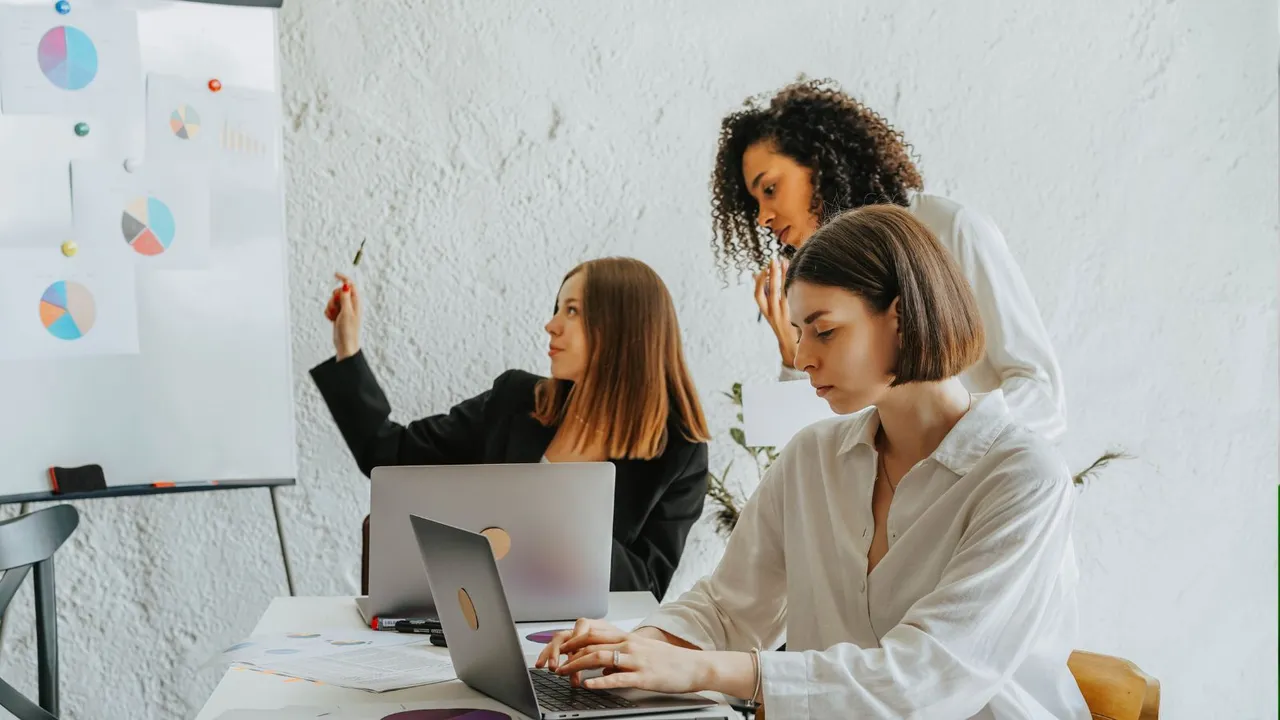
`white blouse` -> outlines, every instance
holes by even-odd
[[[788,652],[760,652],[765,706],[770,720],[793,718],[1089,718],[1084,700],[1067,666],[1076,628],[1076,568],[1071,539],[1074,491],[1068,468],[1049,442],[1013,422],[1000,391],[975,396],[973,405],[931,456],[915,466],[900,480],[887,517],[889,551],[868,576],[867,557],[873,534],[872,497],[877,461],[874,438],[880,422],[875,408],[807,426],[787,445],[745,507],[716,571],[641,623],[657,627],[706,650],[773,649],[785,638]]]
[[[1057,441],[1066,432],[1066,407],[1061,371],[1034,298],[998,227],[986,214],[946,198],[922,193],[914,193],[907,210],[930,229],[950,252],[974,291],[986,336],[985,357],[960,376],[962,381],[971,392],[987,392],[999,388],[1003,391],[1013,416],[1017,421],[1052,441]],[[781,380],[803,379],[808,376],[804,372],[782,366]]]

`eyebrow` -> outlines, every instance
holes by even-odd
[[[751,189],[755,189],[758,185],[765,172],[762,171],[756,175],[750,184]]]
[[[817,319],[828,314],[829,314],[830,310],[819,310],[809,315],[803,320],[803,324],[808,325],[813,323]]]

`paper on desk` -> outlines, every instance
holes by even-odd
[[[808,380],[785,381],[744,385],[742,396],[745,440],[749,446],[783,448],[799,430],[813,423],[836,416],[825,400],[819,398]]]
[[[346,628],[330,629],[318,628],[282,633],[254,635],[230,646],[215,658],[213,662],[236,663],[265,666],[281,658],[312,657],[335,654],[356,648],[385,647],[394,647],[427,642],[425,635],[374,631],[368,628]]]
[[[313,707],[293,706],[275,709],[246,709],[225,711],[214,720],[314,720],[320,718],[324,720],[420,720],[422,715],[415,717],[413,711],[429,710],[444,711],[472,710],[498,714],[515,720],[531,720],[494,700],[478,696],[472,699],[440,701],[423,701],[408,703],[383,703],[355,704],[345,703],[339,706],[317,706]],[[714,718],[736,719],[741,716],[725,704],[690,712],[661,714],[663,720],[684,720]],[[459,720],[467,720],[467,714],[449,714]],[[477,712],[476,718],[485,717]]]
[[[415,716],[412,712],[421,710],[454,711],[442,716],[465,720],[469,717],[461,711],[479,711],[470,720],[494,720],[498,718],[510,718],[514,720],[524,720],[525,716],[519,714],[495,701],[479,696],[473,699],[442,701],[424,701],[409,703],[366,703],[325,706],[291,706],[275,709],[242,709],[225,711],[214,720],[311,720],[319,718],[326,720],[422,720],[422,715]]]
[[[291,676],[337,686],[374,692],[384,692],[448,681],[456,679],[456,673],[448,657],[439,653],[419,636],[420,644],[395,647],[359,647],[332,654],[314,655],[309,657],[287,656],[257,665]]]

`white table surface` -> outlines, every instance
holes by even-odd
[[[339,706],[345,708],[369,705],[371,709],[402,703],[409,705],[432,701],[465,701],[473,707],[493,706],[493,702],[457,680],[384,693],[375,693],[284,678],[246,670],[229,669],[195,720],[217,720],[222,714],[232,710],[271,709],[295,706]],[[276,597],[270,604],[252,634],[286,633],[302,628],[365,628],[353,597]],[[657,607],[651,594],[646,592],[611,593],[608,620],[616,622],[642,619]],[[721,706],[710,713],[657,715],[669,720],[688,717],[742,718],[727,706]],[[524,640],[527,659],[532,664],[539,647]],[[447,648],[433,648],[435,652],[447,657]]]

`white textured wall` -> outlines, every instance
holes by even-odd
[[[1277,24],[1273,2],[1021,2],[979,13],[972,3],[822,2],[517,2],[506,0],[290,0],[282,15],[290,230],[301,474],[299,487],[281,493],[293,574],[301,594],[351,594],[357,590],[359,525],[369,497],[305,372],[331,350],[321,311],[332,271],[347,265],[360,239],[370,239],[362,278],[367,308],[366,345],[402,419],[444,409],[512,366],[545,371],[542,328],[562,271],[583,259],[606,254],[634,255],[656,266],[676,296],[693,371],[719,437],[712,456],[717,467],[731,458],[725,433],[733,415],[717,393],[735,381],[770,377],[777,360],[743,286],[722,290],[712,271],[707,186],[719,117],[747,95],[778,87],[801,73],[834,76],[901,127],[918,150],[929,189],[975,203],[998,219],[1036,294],[1066,373],[1071,429],[1063,450],[1075,467],[1114,443],[1140,457],[1116,467],[1081,494],[1076,541],[1083,574],[1080,647],[1127,656],[1163,680],[1165,718],[1276,718],[1277,252]],[[285,581],[265,490],[92,503],[59,568],[65,702],[74,718],[173,718],[194,716],[220,674],[197,667],[225,643],[246,633]],[[0,673],[32,689],[29,606],[11,614]],[[700,526],[673,590],[680,591],[714,564],[721,543]]]

